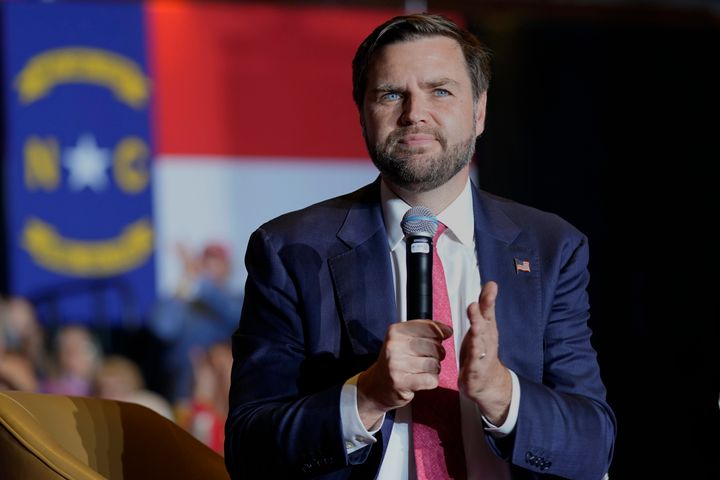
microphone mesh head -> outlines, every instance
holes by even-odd
[[[406,236],[419,236],[434,237],[438,227],[438,220],[429,208],[422,206],[415,206],[408,210],[401,221],[401,228]]]

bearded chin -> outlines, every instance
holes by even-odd
[[[465,141],[445,148],[439,154],[432,156],[423,155],[422,151],[403,148],[396,143],[392,144],[380,144],[373,146],[368,145],[368,149],[374,164],[387,180],[409,191],[420,193],[432,190],[446,183],[458,173],[470,162],[475,150],[475,137],[473,136]],[[412,158],[417,155],[421,158]]]

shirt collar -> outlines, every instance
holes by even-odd
[[[469,178],[463,190],[449,206],[438,215],[439,221],[446,225],[448,230],[465,246],[472,246],[474,237],[474,219],[471,183]],[[391,252],[405,238],[400,225],[404,215],[412,207],[395,195],[381,179],[381,199],[384,221],[388,237],[388,242]]]

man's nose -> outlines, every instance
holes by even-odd
[[[428,117],[427,102],[420,96],[416,94],[406,94],[402,106],[403,108],[402,113],[399,119],[399,123],[403,126],[415,125],[423,123],[427,123]]]

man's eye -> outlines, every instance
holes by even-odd
[[[381,98],[384,100],[391,101],[395,101],[400,99],[401,97],[400,93],[396,92],[390,92],[383,94]]]
[[[440,88],[434,90],[434,95],[436,96],[443,97],[451,95],[449,91],[445,89]]]

